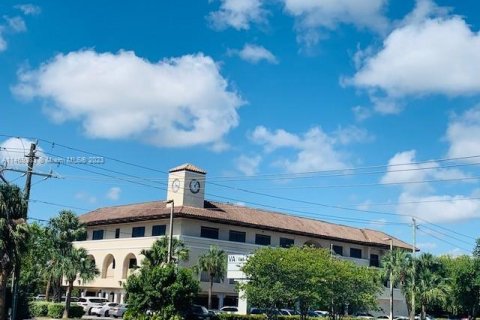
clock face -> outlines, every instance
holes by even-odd
[[[199,192],[200,190],[200,182],[198,180],[194,179],[193,178],[190,182],[189,187],[191,192],[195,194]]]
[[[172,184],[171,188],[172,186],[172,191],[176,193],[180,188],[180,183],[179,179],[174,179],[176,180],[173,180]]]

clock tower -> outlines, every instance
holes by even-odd
[[[184,164],[169,170],[167,200],[174,200],[174,206],[187,206],[203,208],[204,206],[204,202],[206,175],[207,172],[191,164]]]

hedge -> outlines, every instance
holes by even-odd
[[[40,301],[34,301],[29,304],[32,317],[49,317],[53,318],[58,319],[62,318],[65,307],[65,303],[56,303]],[[83,307],[71,304],[70,309],[70,318],[81,318],[84,314]]]
[[[33,317],[46,317],[48,314],[48,307],[49,303],[47,302],[42,302],[34,301],[36,302],[31,302],[29,306],[30,308],[30,312]]]
[[[50,317],[56,319],[60,319],[62,318],[65,307],[66,306],[62,303],[50,303],[48,306],[48,317]]]

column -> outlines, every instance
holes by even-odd
[[[246,315],[247,313],[247,300],[245,296],[245,292],[244,290],[240,290],[239,292],[238,303],[238,313],[242,315]],[[239,280],[240,283],[244,282],[246,280]]]
[[[221,293],[217,294],[217,295],[219,303],[218,305],[218,309],[222,308],[224,305],[224,301],[225,295],[224,293]]]

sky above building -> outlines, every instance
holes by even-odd
[[[19,2],[6,0],[0,3],[0,156],[7,168],[25,169],[24,156],[32,140],[39,139],[37,172],[54,173],[51,179],[36,176],[33,180],[29,217],[46,220],[64,207],[81,214],[99,207],[165,199],[168,169],[189,162],[207,171],[206,199],[272,210],[364,228],[378,229],[412,243],[411,216],[418,218],[417,243],[421,250],[441,254],[469,254],[480,228],[480,102],[480,5],[475,1],[310,0],[52,1]],[[25,178],[20,172],[4,171],[6,179],[23,186]]]

